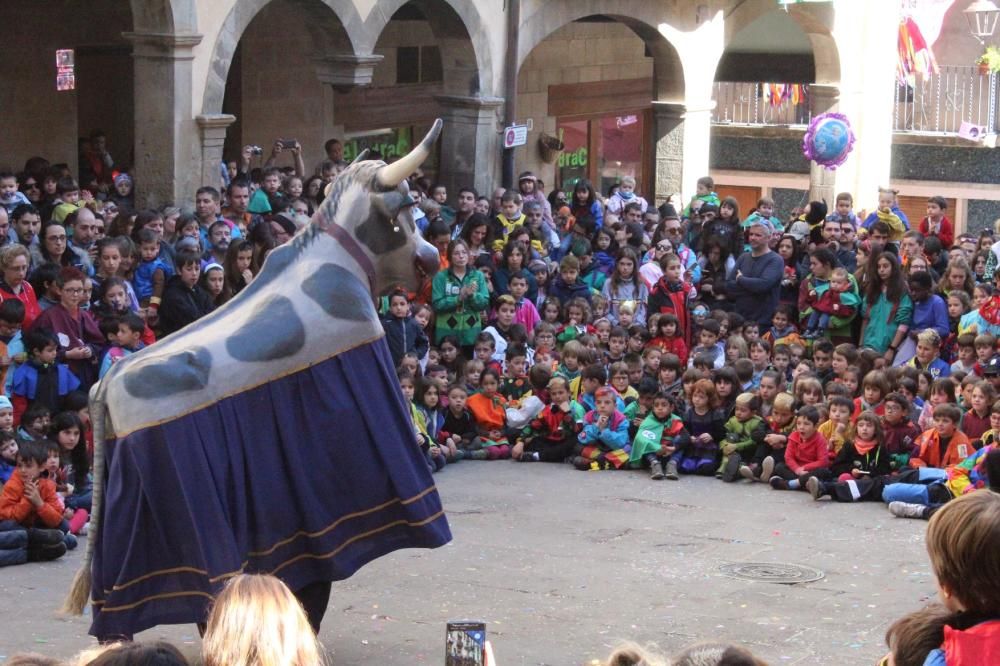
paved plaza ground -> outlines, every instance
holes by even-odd
[[[605,655],[622,638],[654,643],[669,651],[703,639],[741,641],[772,664],[872,664],[885,652],[883,636],[890,621],[934,598],[935,586],[924,547],[925,522],[893,518],[882,504],[842,505],[743,481],[731,485],[705,478],[653,482],[640,472],[580,472],[563,465],[462,462],[435,476],[455,535],[453,543],[435,551],[402,551],[378,560],[336,586],[320,637],[335,664],[376,664],[383,666],[443,663],[444,627],[449,619],[484,619],[500,666],[533,665],[574,666]],[[78,550],[61,561],[4,569],[0,584],[3,613],[0,658],[28,649],[63,658],[88,645],[88,617],[61,619],[53,615],[82,556]],[[738,580],[719,573],[722,565],[743,562],[796,563],[824,571],[825,577],[817,582],[789,585]],[[140,641],[163,637],[196,655],[199,641],[194,626],[158,627],[139,636]]]

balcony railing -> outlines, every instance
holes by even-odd
[[[986,134],[1000,132],[998,97],[1000,93],[1000,76],[969,66],[946,66],[935,73],[916,77],[912,85],[896,85],[894,95],[893,126],[894,132],[939,135],[959,135],[974,139]],[[715,82],[714,87],[715,108],[711,122],[718,125],[791,127],[805,127],[812,118],[808,85],[793,87],[787,84],[732,82]]]
[[[961,133],[965,122],[967,133],[971,126],[977,128],[976,135],[984,128],[987,133],[995,132],[997,128],[997,96],[998,76],[992,73],[981,73],[977,67],[950,66],[939,68],[939,73],[916,77],[913,85],[897,85],[895,93],[894,118],[894,131],[948,135]]]
[[[715,82],[714,87],[714,98],[716,106],[713,112],[712,123],[723,125],[804,127],[810,122],[811,114],[808,93],[808,85],[793,87],[789,84],[750,83],[742,82]]]

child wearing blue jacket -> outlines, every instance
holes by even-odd
[[[582,431],[578,435],[577,455],[573,460],[574,466],[581,470],[619,469],[626,466],[629,460],[631,448],[629,439],[628,420],[616,407],[617,394],[612,387],[605,386],[595,390],[595,399],[596,407],[584,416]]]

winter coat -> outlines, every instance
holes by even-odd
[[[187,287],[182,281],[178,274],[169,279],[165,287],[161,304],[158,310],[159,320],[159,328],[164,336],[172,333],[206,315],[214,309],[211,296],[197,284],[193,287]]]
[[[423,329],[413,316],[399,318],[389,314],[381,320],[382,325],[393,361],[394,367],[398,367],[405,353],[414,352],[421,360],[429,349],[429,340]]]
[[[482,329],[482,318],[489,305],[489,295],[484,276],[477,270],[469,268],[461,279],[450,268],[436,274],[433,279],[432,294],[432,306],[436,314],[435,323],[435,335],[438,345],[446,335],[455,335],[463,347],[473,345],[476,337]],[[464,299],[460,298],[461,289],[467,285],[474,285],[475,291]]]

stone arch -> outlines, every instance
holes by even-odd
[[[605,16],[626,25],[647,45],[654,60],[654,91],[657,101],[681,102],[684,98],[685,80],[682,62],[676,49],[657,27],[663,20],[663,11],[657,11],[656,3],[651,3],[644,0],[620,0],[611,4],[597,0],[558,0],[538,4],[538,9],[532,14],[522,17],[519,40],[517,61],[519,69],[535,47],[550,35],[571,22],[596,15]]]
[[[442,56],[445,61],[445,90],[450,94],[473,95],[491,95],[496,81],[494,74],[490,45],[491,34],[473,0],[385,0],[377,3],[365,22],[365,50],[370,53],[395,13],[406,4],[414,4],[424,11],[435,37],[441,41]]]
[[[197,33],[197,13],[194,0],[130,0],[133,17],[134,29],[137,32],[160,33],[165,34],[176,33]]]
[[[815,84],[839,84],[841,73],[839,49],[832,35],[833,17],[833,6],[810,5],[793,5],[788,8],[788,15],[803,31],[812,45],[816,71]],[[785,10],[776,6],[769,0],[755,0],[741,4],[725,17],[725,33],[724,44],[727,49],[737,34],[745,27],[764,15]]]
[[[311,16],[306,28],[311,35],[317,56],[340,54],[358,54],[371,53],[359,49],[360,37],[365,31],[364,24],[350,0],[295,0]],[[235,51],[244,32],[254,18],[272,0],[237,0],[222,24],[212,50],[212,57],[202,104],[202,114],[221,114],[229,70]],[[185,3],[190,0],[178,0]]]

